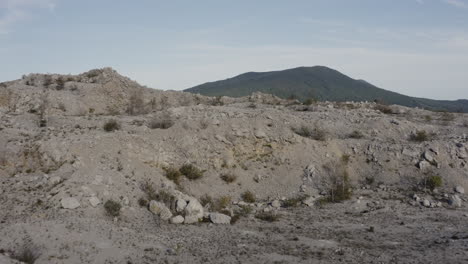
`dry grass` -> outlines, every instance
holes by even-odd
[[[356,139],[360,139],[364,137],[364,135],[362,134],[363,133],[357,130],[355,130],[351,133],[350,133],[348,137],[351,138]]]
[[[242,200],[245,202],[250,203],[254,203],[256,202],[256,198],[254,194],[253,193],[249,191],[245,191],[241,196]]]
[[[279,220],[280,218],[280,216],[272,212],[260,212],[255,215],[255,218],[259,219],[263,221],[270,222],[275,222]]]
[[[236,181],[237,180],[237,176],[233,174],[224,174],[219,177],[225,182],[229,184],[230,183],[232,183]]]
[[[148,127],[152,129],[167,129],[173,126],[174,124],[174,122],[168,117],[163,118],[159,118],[155,117],[149,122]]]
[[[198,168],[191,164],[185,164],[179,169],[180,173],[190,180],[197,180],[202,178],[204,172]]]
[[[324,130],[318,127],[313,128],[303,125],[300,127],[291,129],[295,132],[295,133],[303,137],[310,138],[319,141],[326,141],[327,137],[327,132]]]
[[[292,207],[296,207],[298,206],[304,201],[311,196],[304,194],[296,197],[294,197],[287,199],[282,202],[282,207],[288,208]]]
[[[416,133],[412,133],[409,137],[410,142],[411,141],[418,142],[423,142],[429,140],[430,140],[430,136],[427,132],[423,130],[418,130],[420,131],[416,131]]]

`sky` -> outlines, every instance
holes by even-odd
[[[110,67],[148,87],[167,90],[180,90],[207,82],[229,78],[245,72],[281,70],[295,67],[320,65],[333,68],[355,79],[363,79],[379,87],[412,96],[440,99],[468,99],[468,0],[235,0],[166,0],[0,0],[0,82],[17,79],[27,73],[49,73],[76,74],[96,68]]]

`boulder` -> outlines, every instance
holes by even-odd
[[[200,218],[196,216],[186,216],[184,220],[184,224],[191,224],[198,223]]]
[[[149,209],[153,214],[157,215],[163,220],[168,220],[172,217],[172,213],[168,207],[164,204],[153,200],[150,202]]]
[[[461,186],[456,186],[454,189],[456,193],[464,194],[465,192],[464,188]]]
[[[187,205],[187,202],[183,199],[178,199],[176,202],[176,211],[179,212],[183,212]]]
[[[276,208],[280,208],[281,206],[281,202],[278,200],[274,200],[271,204],[272,207]]]
[[[231,218],[232,217],[219,213],[210,213],[209,218],[210,216],[210,221],[215,224],[230,224]]]
[[[462,202],[461,198],[457,195],[452,195],[449,200],[449,204],[455,207],[460,207],[462,206]]]
[[[184,221],[185,220],[183,216],[179,215],[177,216],[176,216],[172,218],[171,218],[170,222],[173,224],[182,224]]]
[[[61,204],[64,209],[75,209],[79,207],[80,205],[79,201],[75,198],[71,197],[66,197],[61,200]]]
[[[192,217],[192,216],[198,219],[201,218],[203,218],[204,213],[204,209],[202,205],[199,203],[197,199],[193,198],[191,198],[188,202],[188,203],[184,210],[186,218],[188,217]]]

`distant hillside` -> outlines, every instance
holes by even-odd
[[[445,101],[411,97],[379,88],[363,80],[355,80],[335,70],[321,66],[313,67],[302,67],[280,71],[264,72],[248,72],[235,77],[219,81],[206,83],[186,90],[186,92],[197,93],[209,96],[225,96],[238,97],[247,96],[255,92],[260,92],[272,94],[282,98],[288,98],[293,97],[302,101],[310,98],[314,98],[323,101],[371,101],[378,99],[390,104],[395,104],[412,107],[418,107],[435,110],[444,110],[454,112],[468,112],[468,100]]]

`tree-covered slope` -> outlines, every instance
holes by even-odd
[[[390,104],[395,104],[413,107],[422,107],[437,110],[457,111],[468,112],[468,100],[446,101],[435,100],[420,98],[416,98],[385,90],[377,87],[365,81],[353,79],[335,70],[321,66],[313,67],[301,67],[282,71],[264,72],[260,73],[254,72],[245,73],[229,79],[213,82],[206,83],[186,90],[188,92],[211,96],[227,96],[236,97],[247,96],[255,92],[261,92],[275,95],[284,98],[294,97],[302,101],[309,98],[313,98],[324,101],[371,101],[378,99]]]

